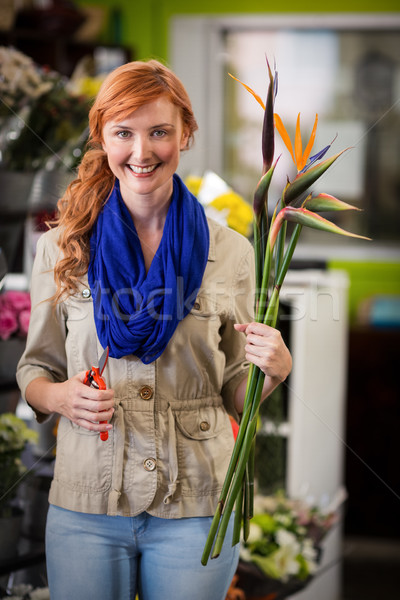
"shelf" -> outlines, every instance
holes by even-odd
[[[0,30],[0,45],[7,46],[12,46],[30,57],[40,65],[45,65],[65,76],[70,77],[79,61],[85,56],[89,56],[93,57],[97,48],[120,49],[124,55],[125,62],[131,61],[131,52],[130,48],[111,44],[104,44],[97,42],[87,42],[75,41],[70,34],[48,31],[37,30],[25,28],[19,28],[6,32]]]

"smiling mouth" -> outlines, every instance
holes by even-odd
[[[127,165],[132,172],[136,174],[148,174],[153,172],[159,165],[160,164],[157,164],[146,167],[142,167],[134,165]]]

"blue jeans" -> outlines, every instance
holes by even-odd
[[[46,546],[47,568],[51,600],[134,600],[138,592],[140,600],[224,600],[238,563],[239,546],[231,547],[232,519],[228,529],[223,549],[219,557],[208,562],[207,566],[201,565],[201,557],[212,519],[208,517],[177,519],[162,519],[143,513],[136,517],[125,517],[89,514],[70,511],[51,505],[48,514],[46,530]]]

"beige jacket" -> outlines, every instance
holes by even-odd
[[[244,237],[210,220],[210,250],[202,285],[193,309],[178,326],[166,350],[155,362],[146,365],[132,355],[119,359],[110,358],[103,374],[108,387],[114,388],[116,409],[108,442],[100,441],[98,433],[90,432],[61,417],[58,430],[55,471],[49,497],[50,503],[75,511],[133,516],[145,511],[155,516],[169,518],[213,515],[233,448],[233,437],[228,413],[234,414],[233,399],[236,387],[247,374],[248,365],[245,360],[244,335],[234,330],[234,322],[247,322],[252,319],[254,259],[252,246]],[[26,350],[18,365],[17,378],[23,397],[28,383],[42,375],[58,383],[97,363],[102,351],[95,330],[92,301],[87,280],[82,280],[79,292],[54,308],[47,300],[55,291],[53,268],[59,252],[56,242],[57,230],[50,230],[39,239],[32,278],[32,315]],[[38,420],[43,421],[46,417],[38,413]]]

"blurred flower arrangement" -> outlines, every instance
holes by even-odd
[[[266,576],[285,582],[293,577],[304,581],[314,574],[317,567],[319,556],[318,546],[323,538],[337,520],[337,515],[333,512],[324,513],[316,507],[312,507],[303,501],[288,499],[282,492],[270,497],[256,497],[254,505],[254,516],[251,521],[248,539],[242,543],[240,556],[242,560],[257,565]]]
[[[48,169],[61,168],[74,168],[78,163],[87,140],[87,119],[93,96],[97,91],[99,82],[88,82],[86,77],[81,86],[57,73],[34,63],[32,59],[12,47],[0,47],[0,168],[17,171],[35,171],[44,167]]]
[[[205,209],[206,215],[238,232],[247,237],[251,235],[252,231],[253,213],[251,206],[224,181],[215,173],[208,171],[201,177],[190,175],[185,179],[185,183],[190,191],[196,196]]]
[[[31,306],[30,296],[29,292],[9,290],[0,295],[0,339],[4,341],[9,339],[10,337],[15,336],[24,338],[27,334],[29,325]]]
[[[13,501],[16,495],[18,487],[22,480],[21,478],[28,470],[21,460],[21,456],[28,442],[37,442],[38,436],[37,432],[29,428],[23,420],[12,413],[2,413],[0,416],[0,517],[7,517],[11,515],[13,511]]]
[[[254,502],[254,515],[251,521],[247,538],[241,545],[239,566],[237,570],[237,584],[246,598],[263,597],[282,599],[299,591],[308,585],[316,572],[322,554],[321,543],[325,536],[338,521],[338,507],[346,497],[342,490],[329,507],[323,510],[303,500],[293,500],[286,497],[282,490],[271,496],[256,496]]]

